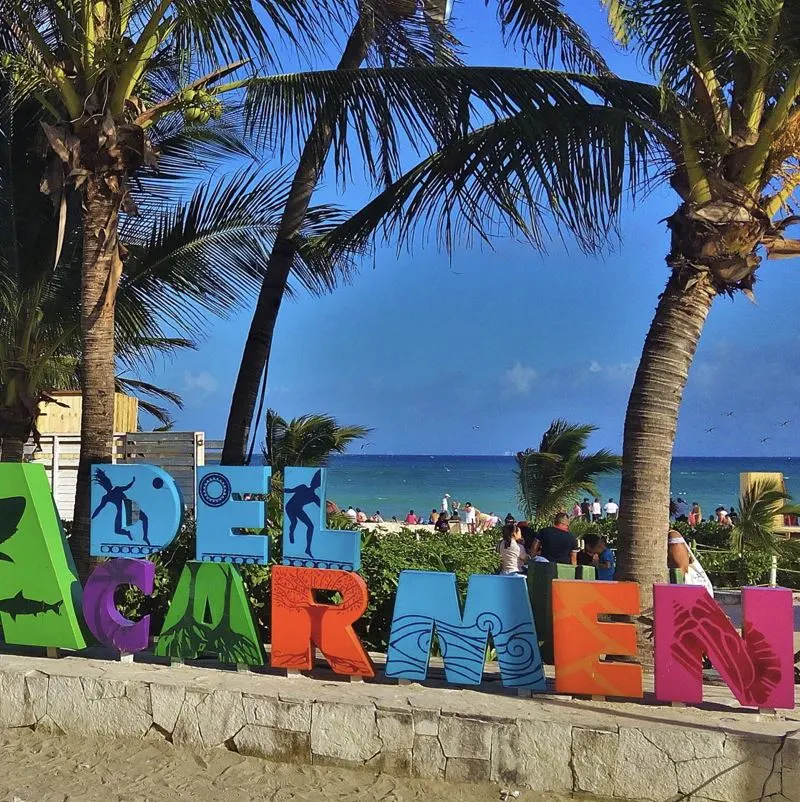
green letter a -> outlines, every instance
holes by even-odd
[[[5,642],[9,644],[80,649],[86,646],[76,610],[81,609],[81,587],[56,509],[43,465],[10,463],[1,463],[0,468],[0,620]]]
[[[198,657],[205,651],[216,653],[222,662],[250,665],[264,665],[263,650],[253,619],[241,575],[233,564],[189,561],[185,565],[181,574],[154,651],[155,655],[177,659]]]

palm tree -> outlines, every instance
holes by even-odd
[[[253,63],[274,64],[275,36],[298,47],[318,47],[341,17],[340,3],[329,0],[227,0],[223,3],[187,0],[1,0],[0,5],[0,67],[12,87],[3,100],[16,105],[29,99],[43,110],[42,128],[47,138],[49,162],[43,183],[64,220],[71,190],[79,194],[82,222],[81,318],[83,407],[81,448],[73,536],[79,554],[88,543],[90,464],[110,461],[113,423],[115,308],[128,254],[120,241],[120,222],[136,210],[131,194],[132,180],[156,164],[156,142],[165,128],[181,123],[201,125],[223,116],[228,109],[220,99],[242,85],[235,79]]]
[[[501,88],[520,79],[508,73],[461,68],[445,25],[450,1],[424,3],[424,13],[419,15],[416,2],[361,2],[357,18],[335,70],[299,76],[291,87],[273,78],[258,78],[249,84],[254,122],[283,115],[290,124],[298,119],[306,123],[297,137],[280,136],[304,142],[284,211],[278,243],[271,253],[243,353],[229,413],[222,457],[223,464],[242,464],[251,458],[247,450],[261,386],[261,406],[266,393],[269,361],[276,323],[287,284],[295,234],[301,225],[331,152],[338,176],[348,174],[350,138],[359,143],[367,174],[383,185],[391,183],[400,161],[397,143],[405,139],[416,145],[432,135],[435,142],[467,125],[472,100],[484,100],[488,105],[508,108]],[[558,0],[498,0],[498,16],[510,40],[537,51],[547,63],[557,51],[569,67],[605,71],[605,64],[580,27],[563,14]],[[535,101],[547,83],[544,76],[531,73],[533,88],[526,101]],[[307,114],[308,97],[322,90],[322,99]],[[373,151],[371,141],[378,139],[378,147]],[[366,60],[370,68],[359,70]],[[463,118],[453,117],[456,108]]]
[[[528,449],[516,454],[518,489],[521,504],[527,518],[541,525],[551,522],[554,513],[568,509],[577,499],[580,494],[599,495],[595,482],[598,476],[618,470],[621,464],[620,458],[606,450],[589,453],[584,452],[589,436],[598,428],[591,425],[572,424],[560,418],[553,421],[542,437],[538,450]]]
[[[753,482],[745,491],[739,500],[740,513],[737,522],[731,530],[730,541],[732,550],[736,552],[742,560],[746,560],[749,553],[755,553],[773,555],[780,557],[795,558],[800,554],[800,540],[784,537],[776,532],[776,520],[781,520],[782,514],[797,512],[797,507],[789,504],[790,498],[777,481],[766,479],[760,479]]]
[[[159,401],[180,405],[180,396],[133,377],[131,373],[194,343],[203,333],[206,313],[225,316],[257,288],[262,273],[257,257],[271,247],[288,188],[284,171],[266,172],[257,164],[196,188],[186,199],[181,198],[181,180],[194,173],[202,177],[208,157],[247,156],[247,150],[228,132],[187,130],[168,134],[160,142],[163,155],[159,176],[143,175],[132,193],[143,209],[139,217],[125,219],[119,236],[129,255],[117,297],[115,320],[115,351],[120,372],[115,379],[115,389],[140,396],[140,407],[166,425],[170,417]],[[63,225],[63,243],[56,262],[60,226],[48,198],[38,190],[45,164],[40,149],[30,147],[42,135],[36,107],[28,102],[13,110],[6,105],[0,118],[0,435],[3,461],[19,461],[29,437],[38,438],[35,423],[39,402],[47,399],[50,389],[79,389],[82,371],[80,324],[81,260],[81,219],[70,196]],[[301,285],[318,292],[334,270],[314,243],[318,236],[343,218],[340,212],[332,207],[313,207],[300,234],[292,274]]]
[[[270,408],[266,416],[266,439],[263,452],[266,464],[270,465],[275,473],[282,473],[287,466],[319,467],[327,465],[329,459],[332,454],[342,454],[353,441],[367,436],[371,430],[367,427],[356,425],[341,425],[331,416],[320,414],[304,415],[287,421]]]
[[[707,314],[717,296],[751,295],[763,254],[775,259],[800,254],[800,240],[786,238],[786,230],[799,221],[791,206],[800,182],[800,6],[782,0],[603,0],[617,41],[640,56],[656,79],[650,84],[623,80],[606,71],[594,76],[553,72],[583,94],[583,105],[569,94],[521,107],[517,114],[497,119],[451,142],[404,174],[343,226],[334,239],[350,248],[366,246],[376,231],[410,241],[418,230],[438,229],[445,244],[501,227],[523,230],[540,247],[546,243],[548,217],[590,251],[604,246],[617,221],[624,193],[668,182],[677,195],[676,211],[666,219],[672,241],[666,259],[669,275],[645,342],[628,404],[624,432],[617,577],[639,582],[643,610],[652,607],[652,583],[666,581],[665,536],[667,531],[671,460],[680,403]],[[649,653],[645,639],[640,642],[643,657]]]

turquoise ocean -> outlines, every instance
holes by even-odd
[[[372,515],[378,509],[387,521],[396,515],[401,520],[411,508],[428,516],[433,507],[438,509],[444,492],[463,503],[470,501],[482,511],[504,516],[508,511],[519,515],[513,457],[493,456],[377,456],[344,455],[331,458],[328,469],[327,496],[341,506],[353,505]],[[700,502],[705,518],[719,505],[738,507],[739,473],[747,471],[781,472],[785,475],[787,490],[800,501],[800,458],[708,458],[676,457],[672,464],[671,494],[681,496],[688,502]],[[618,474],[605,476],[597,483],[604,502],[610,497],[619,500],[620,478]]]

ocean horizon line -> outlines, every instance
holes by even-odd
[[[378,457],[397,458],[462,458],[469,459],[492,458],[514,458],[514,453],[471,454],[461,453],[457,454],[449,453],[400,453],[396,452],[380,453],[347,452],[342,454],[334,454],[329,458],[336,459],[344,457],[374,458]],[[800,459],[800,455],[739,455],[735,454],[719,456],[695,455],[675,454],[672,459],[713,460],[727,460],[736,459],[759,460],[787,460]]]

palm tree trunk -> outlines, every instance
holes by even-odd
[[[619,557],[616,578],[638,582],[642,613],[647,616],[653,605],[652,584],[668,581],[666,540],[669,525],[670,469],[679,410],[689,371],[706,318],[716,294],[711,282],[702,273],[690,288],[685,289],[677,272],[673,272],[661,297],[646,340],[630,397],[625,421],[621,496],[619,518]],[[640,626],[639,653],[644,666],[652,666],[652,645]]]
[[[24,446],[28,439],[23,433],[15,431],[7,431],[2,438],[0,446],[0,462],[9,463],[19,463],[23,461],[24,451]]]
[[[318,119],[312,128],[301,155],[282,217],[275,243],[268,261],[264,278],[244,349],[229,413],[221,462],[225,465],[244,464],[260,386],[268,366],[277,318],[287,285],[296,251],[295,238],[300,231],[331,146],[333,133],[329,125]],[[367,54],[371,40],[370,26],[361,18],[356,24],[350,36],[337,69],[350,70],[359,68]]]
[[[79,576],[83,582],[91,569],[89,545],[91,465],[111,462],[114,418],[115,364],[114,334],[116,293],[121,268],[117,247],[118,201],[99,179],[90,182],[85,195],[83,260],[81,295],[82,349],[82,398],[81,443],[71,545]]]

